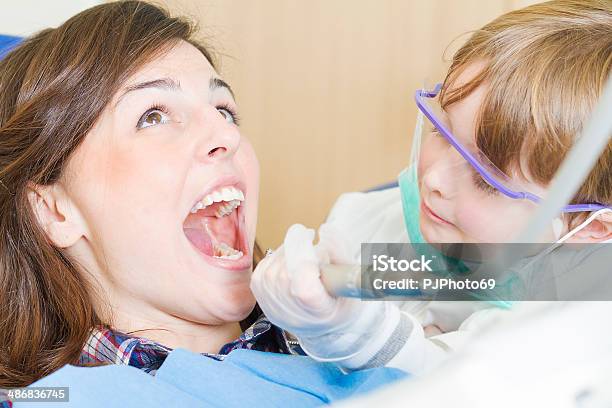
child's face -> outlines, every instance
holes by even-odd
[[[418,168],[421,205],[420,225],[424,238],[429,242],[450,242],[454,243],[471,242],[493,243],[508,242],[524,228],[536,208],[534,204],[526,200],[511,199],[484,183],[478,174],[448,142],[439,135],[430,135],[422,145]],[[465,146],[475,146],[475,120],[486,90],[486,85],[482,85],[467,97],[449,106],[446,111],[443,120],[457,139]],[[546,191],[544,187],[530,182],[515,174],[511,176],[513,182],[528,191],[544,196]],[[467,68],[457,80],[457,85],[471,78],[477,72],[478,66]],[[554,235],[551,228],[550,235],[542,238],[544,242],[554,242]]]

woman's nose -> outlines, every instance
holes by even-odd
[[[231,159],[238,149],[241,141],[241,135],[236,125],[227,121],[226,117],[219,112],[213,107],[208,108],[201,114],[194,131],[199,134],[198,144],[196,154],[199,161],[206,162],[213,162],[227,159]]]

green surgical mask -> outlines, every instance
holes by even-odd
[[[426,243],[420,229],[420,196],[418,186],[416,170],[416,166],[412,165],[401,172],[398,179],[402,203],[404,222],[411,243]]]

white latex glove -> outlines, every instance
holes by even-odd
[[[321,282],[319,265],[323,263],[351,263],[350,253],[341,235],[331,225],[323,224],[319,231],[319,244],[313,246],[314,231],[296,223],[289,228],[282,246],[259,263],[252,277],[251,288],[261,308],[271,322],[295,335],[306,353],[319,361],[335,361],[345,368],[352,369],[381,364],[379,353],[389,340],[395,337],[400,343],[410,329],[408,319],[403,320],[402,333],[397,334],[400,323],[400,313],[395,305],[381,301],[363,301],[351,298],[336,298],[329,295]],[[391,353],[387,360],[396,354]]]

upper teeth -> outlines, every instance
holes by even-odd
[[[204,197],[191,208],[191,213],[195,213],[199,210],[207,207],[216,202],[226,202],[226,204],[220,206],[216,213],[217,218],[229,214],[244,201],[244,193],[235,187],[224,187],[219,190],[216,190],[208,194]]]

